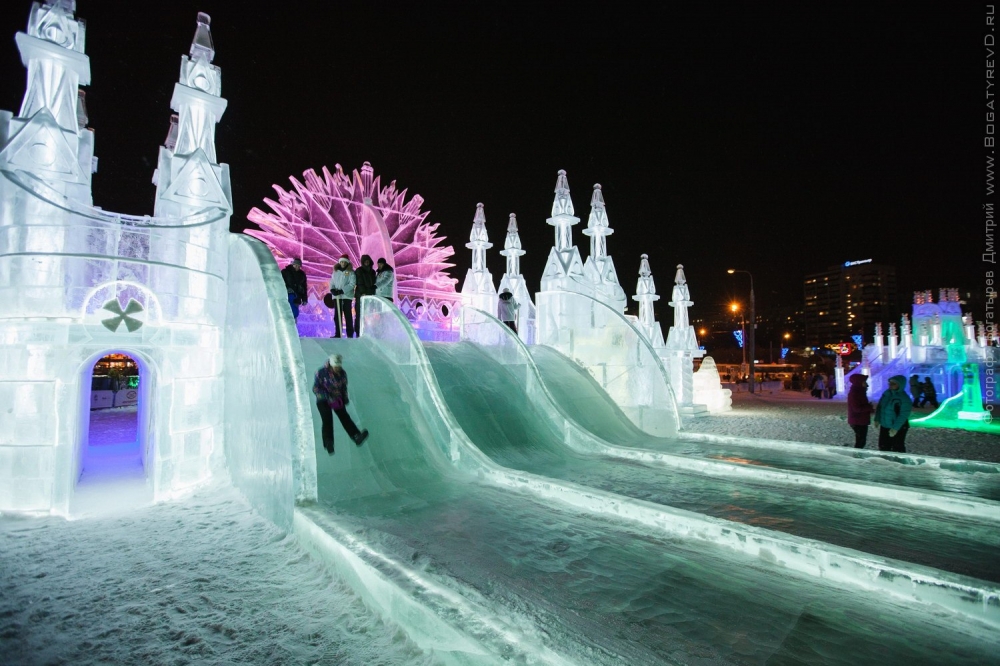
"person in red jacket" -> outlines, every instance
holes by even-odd
[[[867,433],[871,422],[871,418],[874,408],[867,396],[867,386],[868,376],[857,374],[850,377],[851,384],[847,398],[847,417],[848,423],[855,433],[855,448],[864,448],[866,444]]]

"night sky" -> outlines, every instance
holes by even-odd
[[[627,294],[634,293],[640,253],[648,252],[660,293],[669,294],[676,263],[684,263],[695,304],[691,316],[709,316],[748,292],[747,276],[727,276],[726,267],[746,268],[754,273],[758,308],[801,303],[803,275],[849,260],[868,259],[897,266],[903,306],[912,290],[950,286],[983,291],[983,231],[986,62],[984,5],[976,3],[677,3],[632,3],[344,2],[237,3],[230,1],[118,2],[79,0],[76,14],[86,20],[93,81],[86,96],[100,167],[94,179],[95,205],[132,214],[151,213],[154,190],[150,178],[169,123],[169,101],[182,54],[188,52],[198,10],[209,13],[228,109],[217,130],[218,157],[232,167],[235,232],[249,225],[245,216],[289,176],[338,163],[350,171],[370,160],[377,174],[425,197],[425,209],[456,248],[454,276],[461,281],[471,261],[466,244],[477,201],[485,203],[490,239],[489,264],[497,283],[503,272],[502,244],[509,212],[516,212],[525,250],[521,268],[534,292],[553,239],[549,217],[557,169],[566,169],[579,218],[573,235],[585,258],[590,248],[585,229],[592,184],[602,183],[614,234],[607,242]],[[0,20],[1,108],[18,110],[26,82],[13,34],[25,29],[30,2],[9,1]]]

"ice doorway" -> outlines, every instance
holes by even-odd
[[[149,474],[147,403],[149,399],[148,380],[141,361],[125,353],[109,353],[97,359],[81,379],[86,399],[78,453],[77,478],[72,514],[89,514],[128,509],[148,503],[152,498]]]

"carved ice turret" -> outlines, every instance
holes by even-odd
[[[506,275],[515,276],[520,275],[519,262],[519,258],[525,254],[520,241],[515,214],[511,213],[509,217],[509,221],[504,246],[504,250],[499,253],[506,258]]]
[[[588,226],[583,233],[591,237],[591,253],[584,266],[585,276],[593,283],[596,297],[621,312],[625,311],[627,303],[624,291],[620,286],[613,260],[607,253],[606,237],[614,232],[609,226],[601,185],[595,183],[591,201],[591,211],[588,222]]]
[[[705,353],[699,349],[694,329],[689,322],[688,309],[693,303],[690,299],[690,295],[682,265],[678,264],[672,296],[672,301],[668,304],[674,308],[674,324],[669,331],[667,341],[667,348],[688,351],[699,357]]]
[[[697,414],[693,384],[693,359],[702,357],[705,352],[699,349],[694,329],[689,323],[688,308],[693,305],[682,265],[678,263],[672,295],[672,299],[669,304],[674,310],[674,323],[669,330],[664,352],[660,354],[667,361],[667,368],[674,393],[683,412],[687,406],[689,412]]]
[[[600,184],[595,184],[591,202],[591,211],[588,221],[587,229],[582,232],[591,238],[590,251],[590,258],[599,259],[607,256],[606,237],[613,234],[613,229],[609,227],[606,212],[606,208]]]
[[[486,250],[493,246],[489,241],[485,224],[486,220],[483,203],[478,203],[470,236],[470,242],[465,246],[472,250],[472,266],[467,273],[461,292],[463,304],[468,305],[484,311],[492,315],[496,315],[497,305],[497,292],[493,282],[492,276],[486,265]]]
[[[80,85],[90,85],[90,61],[84,53],[85,23],[74,18],[75,2],[64,0],[57,2],[34,3],[30,12],[27,32],[16,34],[16,42],[28,74],[27,85],[18,118],[7,112],[0,112],[0,170],[33,174],[61,194],[88,205],[92,203],[91,188],[94,141],[93,133],[86,128],[87,116]]]
[[[572,226],[579,223],[580,219],[575,215],[565,170],[559,170],[552,209],[552,215],[546,222],[555,228],[555,243],[550,252],[541,280],[541,291],[562,290],[594,295],[593,285],[584,278],[583,263],[578,250],[572,241]]]
[[[216,163],[215,128],[227,107],[227,101],[221,97],[221,69],[211,63],[215,55],[210,29],[210,16],[199,12],[195,33],[188,56],[182,56],[179,79],[175,85],[170,105],[177,115],[177,125],[175,139],[172,127],[165,145],[161,148],[154,182],[158,185],[154,212],[158,216],[183,216],[213,206],[232,212],[231,194],[228,165]]]
[[[655,283],[651,273],[647,254],[642,254],[636,291],[632,299],[639,303],[639,328],[654,347],[663,347],[662,331],[655,319],[653,303],[661,298],[656,293]]]

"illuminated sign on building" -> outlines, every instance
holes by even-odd
[[[845,267],[849,267],[869,263],[873,261],[870,257],[869,259],[860,260],[852,261],[846,261],[844,264]]]

